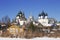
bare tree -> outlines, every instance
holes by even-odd
[[[4,16],[2,19],[2,23],[7,24],[5,25],[10,26],[10,22],[11,24],[10,19],[8,16]]]

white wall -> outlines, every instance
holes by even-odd
[[[27,22],[23,20],[21,20],[19,18],[19,24],[22,25]]]
[[[48,19],[38,19],[38,22],[45,26],[46,25],[48,24]]]

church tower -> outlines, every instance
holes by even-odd
[[[40,19],[43,19],[48,18],[48,14],[43,11],[42,10],[41,14],[38,15],[39,20]]]
[[[38,20],[38,22],[45,26],[46,25],[48,24],[48,17],[47,12],[46,14],[43,10],[40,15],[39,13]]]
[[[17,15],[16,18],[16,22],[20,24],[21,25],[23,25],[26,21],[26,19],[24,14],[21,10]]]

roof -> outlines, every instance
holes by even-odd
[[[37,16],[48,16],[48,14],[43,11]]]
[[[18,14],[16,15],[18,16],[23,15],[25,14],[21,11],[20,10]]]

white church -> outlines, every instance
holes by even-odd
[[[20,25],[24,25],[26,23],[26,19],[24,13],[21,11],[17,14],[16,19],[16,23]]]
[[[56,24],[56,20],[53,18],[48,18],[48,14],[43,11],[38,15],[38,19],[37,21],[36,19],[37,23],[38,21],[37,26],[38,24],[39,23],[40,23],[44,26],[52,26],[55,22]],[[23,25],[31,21],[36,24],[35,21],[33,16],[29,16],[28,20],[27,18],[26,20],[24,13],[21,11],[17,14],[16,19],[16,23],[22,25]]]
[[[40,23],[44,26],[51,26],[57,21],[53,18],[48,18],[48,14],[43,11],[42,12],[42,13],[38,15],[38,22]]]

